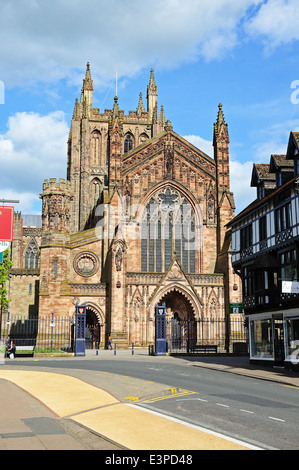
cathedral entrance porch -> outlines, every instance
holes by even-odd
[[[174,290],[164,295],[159,303],[160,304],[166,303],[166,339],[169,352],[184,351],[189,352],[189,349],[195,345],[197,341],[197,334],[194,309],[189,300],[181,292]]]
[[[103,330],[95,312],[91,309],[87,307],[86,310],[86,317],[85,340],[85,349],[99,349],[100,345],[104,340]]]

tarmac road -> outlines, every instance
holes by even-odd
[[[88,372],[83,379],[69,375],[70,371],[56,373],[44,367],[42,370],[28,366],[30,360],[17,359],[0,366],[0,390],[1,402],[0,449],[29,449],[70,450],[97,449],[116,452],[122,449],[160,451],[158,450],[186,451],[191,450],[247,450],[255,447],[206,430],[141,408],[134,405],[134,398],[144,386],[144,381],[130,378],[128,390],[134,393],[124,401],[111,393],[111,381],[115,380],[120,387],[125,387],[126,379],[110,375],[110,392],[98,387],[88,380]],[[213,367],[233,373],[261,375],[264,379],[288,383],[293,386],[299,385],[298,375],[279,371],[258,369],[249,367],[248,360],[233,364],[215,357],[213,362],[212,358],[203,358],[197,359],[196,365],[200,367]],[[153,394],[178,392],[170,390],[168,385],[147,383],[145,388]],[[128,359],[130,351],[118,351],[117,359]],[[110,351],[101,352],[101,357],[114,359]],[[148,360],[149,356],[138,357],[138,351],[132,360]],[[38,366],[38,358],[30,361],[32,365]],[[83,367],[85,358],[80,358]],[[165,358],[172,361],[176,358]]]

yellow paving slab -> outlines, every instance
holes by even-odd
[[[77,378],[65,375],[46,372],[25,371],[13,370],[0,370],[0,378],[8,380],[16,384],[23,389],[42,402],[55,413],[61,417],[75,414],[86,410],[119,403],[119,401],[110,394]]]
[[[143,409],[120,403],[116,406],[104,408],[73,417],[79,423],[105,436],[115,442],[120,443],[126,448],[136,450],[249,450],[244,446],[199,430],[195,427],[191,427],[148,412]]]
[[[60,417],[68,417],[129,449],[136,450],[203,450],[248,450],[249,446],[205,431],[193,426],[189,426],[182,423],[137,407],[129,404],[122,403],[107,392],[76,378],[66,375],[44,372],[12,370],[1,369],[0,378],[11,381],[35,397]]]

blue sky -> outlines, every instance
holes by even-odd
[[[66,177],[66,143],[75,100],[80,94],[87,61],[89,61],[94,82],[94,107],[112,108],[115,91],[115,77],[117,72],[119,105],[126,113],[138,105],[139,92],[143,92],[144,102],[151,68],[153,67],[158,88],[158,105],[163,104],[166,116],[171,121],[175,131],[212,156],[211,144],[219,101],[222,105],[230,134],[231,189],[235,194],[236,214],[255,198],[255,189],[249,187],[253,162],[269,162],[270,154],[285,153],[290,131],[299,130],[299,29],[299,4],[298,0],[162,0],[143,2],[139,0],[33,0],[0,0],[0,198],[19,199],[20,203],[14,208],[28,214],[41,212],[39,196],[44,178]]]

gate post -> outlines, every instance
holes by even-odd
[[[155,306],[155,325],[156,329],[155,333],[156,333],[155,337],[156,345],[156,355],[166,355],[166,306],[164,302],[160,307],[157,303]]]
[[[75,356],[85,356],[85,338],[86,318],[86,302],[82,305],[78,305],[77,301],[76,304],[76,328],[75,349]]]

